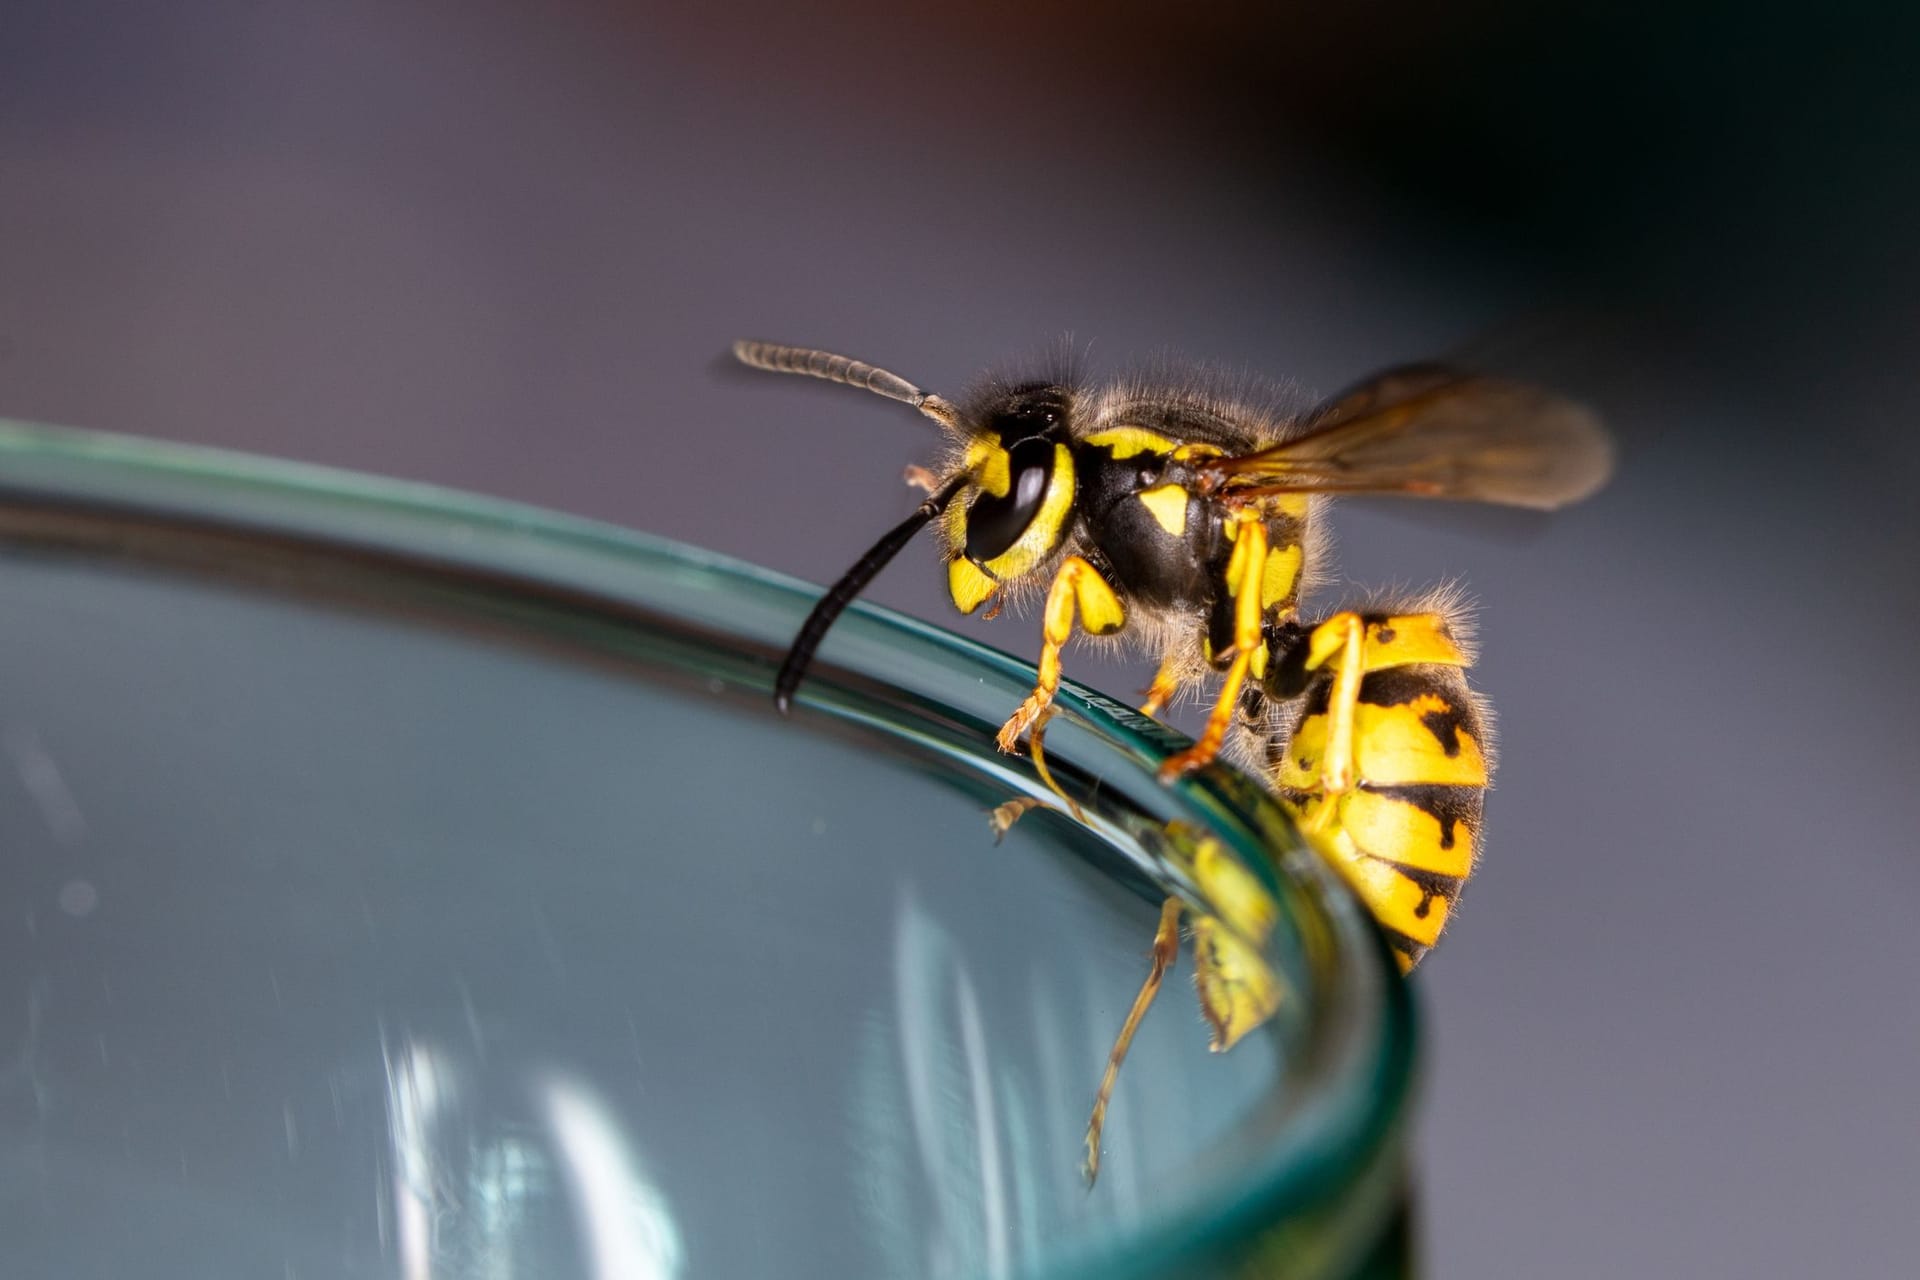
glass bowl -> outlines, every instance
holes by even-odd
[[[1412,1038],[1407,996],[1362,911],[1254,785],[1221,768],[1163,787],[1153,768],[1184,740],[1099,695],[1068,685],[1047,739],[1053,772],[1085,812],[1031,811],[996,845],[986,812],[1015,796],[1054,800],[1026,759],[996,753],[991,733],[1031,686],[1030,666],[906,618],[857,606],[832,633],[792,718],[772,713],[771,677],[814,589],[738,562],[601,525],[402,483],[124,439],[0,423],[0,747],[0,1267],[12,1275],[503,1277],[1348,1275],[1403,1266],[1403,1123]],[[1168,833],[1211,842],[1259,880],[1278,912],[1262,952],[1286,997],[1277,1016],[1226,1054],[1209,1054],[1182,957],[1119,1077],[1097,1184],[1080,1176],[1082,1132],[1109,1045],[1141,981],[1162,897],[1202,895]]]

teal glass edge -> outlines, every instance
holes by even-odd
[[[403,554],[450,568],[472,568],[657,609],[662,601],[637,592],[639,582],[675,583],[674,613],[760,645],[790,635],[818,595],[818,587],[742,561],[613,525],[441,487],[209,448],[0,420],[0,506],[32,505],[131,512],[345,549]],[[1309,1025],[1308,1044],[1336,1040],[1314,1093],[1292,1100],[1281,1140],[1200,1211],[1158,1217],[1050,1268],[1047,1277],[1252,1276],[1343,1276],[1375,1250],[1405,1197],[1404,1129],[1413,1073],[1415,1029],[1411,996],[1361,905],[1299,840],[1277,805],[1252,781],[1218,766],[1177,781],[1164,790],[1280,892],[1323,914],[1344,978],[1373,993],[1363,1026]],[[854,604],[822,652],[826,661],[901,653],[909,662],[941,664],[979,677],[985,705],[1007,710],[1033,683],[1031,664],[924,622],[863,602]],[[1188,740],[1125,706],[1069,680],[1056,700],[1066,716],[1146,776]],[[802,690],[801,703],[846,718],[865,718],[856,709]],[[1071,762],[1070,741],[1056,728],[1049,755]]]

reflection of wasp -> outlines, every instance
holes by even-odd
[[[1138,640],[1161,658],[1142,710],[1154,715],[1177,693],[1218,673],[1222,684],[1197,742],[1162,766],[1167,778],[1207,763],[1225,748],[1257,770],[1364,899],[1407,969],[1436,941],[1476,852],[1483,794],[1490,780],[1489,713],[1462,676],[1473,658],[1459,602],[1446,592],[1303,619],[1298,606],[1317,569],[1316,511],[1322,495],[1389,493],[1552,509],[1590,494],[1608,475],[1609,442],[1588,411],[1533,387],[1426,365],[1388,370],[1304,416],[1287,418],[1188,384],[1081,387],[1063,379],[994,385],[956,405],[871,365],[821,351],[742,341],[733,352],[746,365],[847,383],[911,405],[941,425],[951,445],[939,469],[909,473],[930,495],[823,596],[794,642],[775,686],[784,710],[830,623],[922,526],[939,521],[952,600],[964,613],[1045,591],[1037,686],[998,733],[1003,751],[1030,734],[1035,750],[1060,678],[1060,652],[1074,630]],[[1213,917],[1195,917],[1197,984],[1219,1050],[1270,1016],[1276,995],[1251,964]],[[1100,1127],[1114,1078],[1133,1031],[1179,946],[1180,901],[1164,908],[1151,973],[1112,1052],[1088,1134],[1088,1177],[1098,1165]]]

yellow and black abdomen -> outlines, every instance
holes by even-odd
[[[1405,970],[1411,968],[1439,938],[1461,888],[1473,868],[1479,840],[1484,793],[1491,780],[1490,714],[1468,685],[1463,671],[1470,661],[1441,613],[1366,617],[1342,614],[1301,635],[1299,652],[1332,654],[1303,673],[1301,663],[1286,663],[1305,678],[1291,727],[1268,741],[1268,778],[1306,832],[1346,875],[1385,931]],[[1357,632],[1364,621],[1364,638],[1346,646],[1322,634],[1345,619]],[[1342,680],[1341,663],[1360,668]],[[1340,768],[1343,741],[1350,767]]]

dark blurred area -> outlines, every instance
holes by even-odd
[[[1424,1236],[1434,1276],[1911,1275],[1909,1221],[1920,1196],[1920,998],[1896,963],[1920,886],[1908,792],[1920,707],[1909,654],[1917,600],[1920,226],[1920,18],[1882,6],[1227,4],[1192,13],[1150,3],[664,7],[615,3],[140,6],[18,2],[0,8],[0,415],[228,446],[466,487],[609,519],[826,581],[912,505],[899,473],[931,444],[920,423],[871,396],[720,368],[734,337],[817,344],[876,361],[938,391],[1070,331],[1104,369],[1164,348],[1332,388],[1395,360],[1481,350],[1594,401],[1622,438],[1621,474],[1600,499],[1542,524],[1356,502],[1337,511],[1342,571],[1357,584],[1464,577],[1481,601],[1486,653],[1477,678],[1502,711],[1506,757],[1489,813],[1488,854],[1447,942],[1416,979],[1428,1020],[1429,1080],[1420,1146]],[[930,552],[905,555],[872,594],[920,616],[952,622]],[[1068,675],[1125,694],[1145,672],[1070,653]],[[962,629],[1031,654],[1031,621]]]

